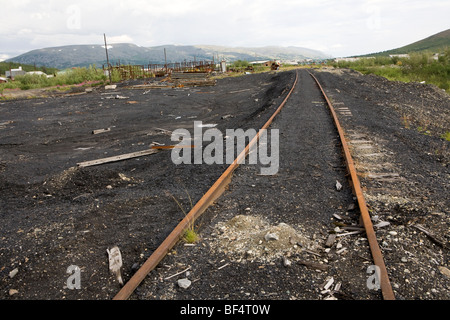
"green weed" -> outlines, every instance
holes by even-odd
[[[193,223],[189,223],[188,227],[184,232],[183,236],[183,240],[187,243],[191,244],[196,242],[199,238],[198,232],[196,231]],[[187,216],[187,212],[185,211],[183,207],[180,203],[171,193],[167,192],[166,193],[170,196],[171,196],[178,206],[181,209],[185,216]],[[193,206],[192,200],[188,192],[186,191],[190,204],[192,210]]]
[[[450,141],[450,132],[449,131],[445,132],[445,133],[441,135],[441,139],[442,138],[447,141]]]

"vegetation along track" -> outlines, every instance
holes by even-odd
[[[343,132],[336,114],[330,101],[326,95],[317,79],[313,74],[309,73],[317,85],[335,124],[335,128],[324,126],[320,123],[320,119],[314,118],[317,114],[305,119],[295,119],[299,114],[292,111],[303,106],[296,105],[299,99],[305,99],[305,97],[297,97],[295,102],[290,103],[291,110],[286,111],[286,117],[278,123],[274,123],[276,117],[282,110],[288,102],[292,94],[297,90],[296,94],[301,95],[298,91],[305,90],[318,90],[311,87],[311,81],[306,79],[306,71],[300,71],[302,78],[302,82],[298,87],[299,73],[297,70],[295,80],[286,96],[280,105],[267,121],[257,134],[229,167],[225,171],[209,190],[205,194],[165,240],[153,253],[143,265],[124,286],[113,299],[119,300],[129,298],[133,292],[147,276],[164,258],[167,254],[177,243],[183,235],[186,230],[191,227],[198,218],[213,205],[220,196],[224,193],[230,193],[229,186],[232,180],[232,176],[235,171],[248,155],[252,147],[258,143],[258,140],[263,131],[272,128],[279,128],[282,130],[282,134],[286,134],[288,139],[294,140],[294,144],[291,143],[289,150],[284,149],[279,151],[297,155],[299,161],[301,157],[308,158],[306,155],[302,155],[303,149],[297,147],[305,142],[296,139],[308,139],[308,137],[302,136],[302,130],[297,130],[296,136],[292,130],[302,126],[304,121],[310,122],[310,126],[325,130],[330,129],[337,130],[339,138],[339,143],[342,147],[342,151],[344,158],[337,157],[336,159],[345,161],[350,178],[349,185],[351,186],[359,207],[362,222],[369,242],[369,246],[373,256],[374,264],[379,268],[376,272],[377,280],[381,288],[383,298],[388,300],[395,299],[390,284],[387,272],[380,249],[378,245],[376,237],[354,165]],[[317,159],[315,154],[313,158],[306,159],[309,163],[302,161],[300,166],[298,165],[291,168],[295,170],[301,167],[303,172],[305,170],[304,166],[319,166],[321,161],[328,161],[329,154],[323,159]],[[323,119],[325,107],[323,101],[317,101],[317,92],[312,101],[306,102],[315,109],[321,107],[321,116]],[[323,197],[323,203],[327,203],[327,193],[317,186],[316,193],[317,198]],[[301,217],[302,212],[292,212],[290,217],[291,221],[296,221],[297,223],[305,217]],[[298,122],[299,126],[295,126],[289,130],[281,128],[283,123],[292,126],[292,123],[286,123],[286,120],[291,121]],[[342,189],[342,184],[347,185],[342,179],[340,183],[337,179],[336,182],[336,187],[338,191]],[[327,141],[305,141],[308,143],[331,144]],[[347,187],[347,194],[344,195],[344,202],[349,199]],[[309,86],[303,89],[304,82],[308,82]],[[273,179],[284,179],[277,174]],[[282,195],[280,195],[279,201],[285,201]],[[289,188],[289,183],[283,184],[285,188]],[[339,164],[335,164],[331,167],[339,168]],[[308,93],[307,98],[311,100],[311,93]],[[328,219],[327,214],[320,219]],[[193,256],[196,259],[203,260],[203,258]],[[292,158],[288,160],[292,166]],[[328,132],[328,137],[334,136]],[[288,178],[295,178],[295,174]],[[284,166],[281,171],[287,170]],[[268,192],[261,189],[259,192]],[[277,213],[281,218],[283,214]],[[273,219],[273,217],[265,217],[269,219]],[[295,241],[291,237],[290,242]],[[246,208],[247,214],[250,209]],[[306,101],[299,101],[302,104]],[[236,219],[236,216],[229,221]],[[279,158],[283,158],[282,153]],[[303,112],[309,112],[307,109]],[[331,184],[327,181],[329,187]],[[321,201],[319,198],[315,201]],[[331,150],[336,147],[334,145]],[[322,138],[317,136],[315,138]]]

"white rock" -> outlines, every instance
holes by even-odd
[[[279,236],[275,233],[267,233],[265,236],[265,240],[267,241],[274,240],[279,240]]]
[[[184,288],[182,289],[186,289],[191,285],[191,281],[189,279],[185,278],[181,279],[180,278],[177,282],[179,287]]]
[[[18,293],[18,290],[14,289],[10,289],[9,291],[9,295],[11,296]]]
[[[439,266],[438,268],[440,272],[444,275],[448,277],[450,277],[450,270],[447,268],[443,266]]]
[[[285,267],[287,267],[291,265],[292,263],[288,258],[284,257],[283,258],[283,263]]]
[[[18,273],[18,268],[13,269],[9,274],[9,277],[12,278]]]
[[[324,286],[323,288],[326,290],[328,290],[334,282],[334,278],[332,277],[331,277]]]

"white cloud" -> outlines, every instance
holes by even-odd
[[[385,50],[404,45],[449,28],[448,15],[450,4],[448,0],[423,1],[419,0],[367,0],[363,1],[351,0],[332,1],[328,0],[288,0],[272,1],[238,0],[222,1],[200,0],[115,0],[103,1],[73,0],[13,0],[2,4],[2,19],[0,54],[9,54],[5,50],[16,51],[71,44],[102,44],[105,32],[110,43],[130,42],[143,46],[177,43],[182,44],[210,44],[232,46],[254,46],[277,45],[309,46],[313,49],[323,50],[334,55],[351,55]]]
[[[0,54],[0,62],[6,60],[10,58],[10,56],[6,54]]]
[[[107,41],[108,45],[110,43],[133,43],[133,38],[128,35],[121,35],[119,36],[108,37],[107,39]]]

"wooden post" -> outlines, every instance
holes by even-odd
[[[166,75],[168,73],[167,64],[166,50],[164,47],[165,62],[165,69]]]
[[[106,35],[104,33],[104,38],[106,54],[108,68],[109,78],[110,83],[112,83],[111,72],[111,67],[109,61],[108,51],[106,39]]]

